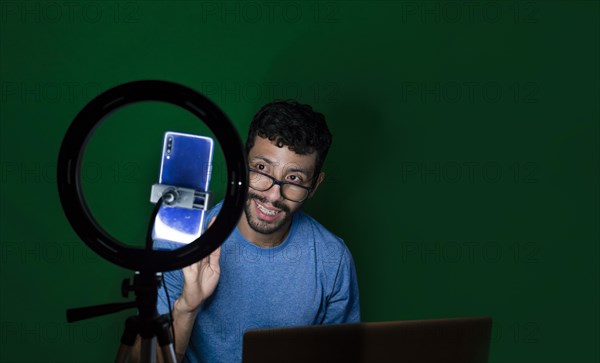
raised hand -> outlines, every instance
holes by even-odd
[[[180,308],[189,312],[195,312],[205,300],[212,295],[218,283],[220,275],[220,267],[219,263],[221,246],[212,253],[200,261],[184,268],[183,267],[184,279],[184,286],[183,291],[180,297]]]

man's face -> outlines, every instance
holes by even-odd
[[[266,138],[256,137],[254,145],[248,154],[249,168],[272,177],[279,181],[295,183],[302,186],[309,187],[313,184],[313,175],[316,164],[316,152],[305,155],[297,154],[285,146],[281,148]],[[270,189],[261,192],[249,187],[248,198],[244,209],[246,221],[253,232],[263,235],[271,235],[279,232],[285,234],[290,225],[293,214],[299,210],[303,203],[295,202],[285,199],[281,193],[281,186],[273,185]],[[322,174],[315,186],[315,190],[322,179]]]

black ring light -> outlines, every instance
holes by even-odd
[[[149,80],[126,83],[112,88],[93,99],[80,111],[71,124],[64,137],[59,154],[57,169],[57,180],[60,199],[65,213],[72,227],[78,235],[91,249],[110,262],[132,270],[148,272],[170,271],[184,267],[198,261],[211,253],[227,238],[238,222],[246,199],[248,174],[246,157],[241,140],[236,130],[226,115],[213,103],[203,95],[189,88],[170,82]],[[85,202],[80,175],[83,151],[94,130],[107,115],[119,108],[142,101],[161,101],[184,108],[196,116],[207,125],[216,137],[223,150],[227,167],[228,182],[222,209],[213,225],[195,241],[178,249],[170,251],[157,251],[128,247],[110,235],[97,223]]]

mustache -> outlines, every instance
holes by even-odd
[[[255,199],[262,203],[267,204],[271,203],[270,204],[279,209],[285,212],[289,213],[290,211],[289,207],[286,205],[278,201],[270,202],[267,198],[263,197],[260,196],[251,192],[248,192],[248,200],[253,199]]]

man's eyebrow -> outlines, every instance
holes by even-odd
[[[261,160],[268,164],[273,166],[275,163],[269,159],[263,156],[259,155],[258,155],[254,157],[250,160],[255,161],[257,159]]]

